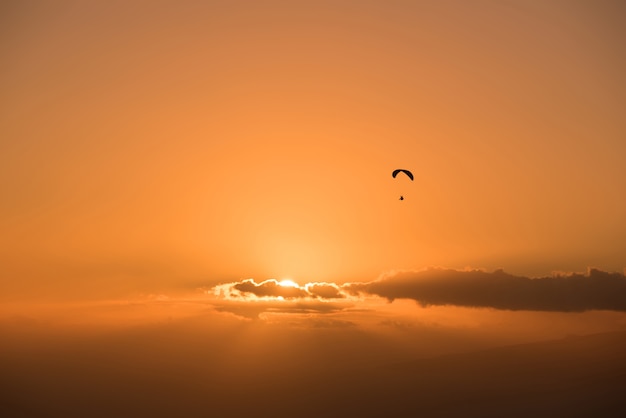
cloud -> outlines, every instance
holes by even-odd
[[[366,283],[352,283],[343,286],[343,290],[354,295],[375,295],[386,298],[391,301],[395,299],[412,299],[422,305],[452,305],[466,307],[481,307],[505,310],[517,310],[579,312],[590,310],[603,310],[626,311],[626,277],[621,273],[610,273],[591,268],[587,274],[556,275],[551,277],[531,278],[511,275],[499,269],[491,273],[479,270],[463,271],[448,269],[431,268],[420,272],[402,272],[385,276],[378,280]]]
[[[250,296],[258,298],[290,300],[305,299],[321,299],[325,300],[342,299],[346,298],[346,295],[339,286],[333,283],[319,282],[315,282],[309,283],[304,286],[300,286],[292,282],[286,285],[282,284],[275,279],[271,279],[256,283],[254,279],[246,279],[238,282],[222,284],[214,287],[215,294],[225,299],[249,298]]]
[[[346,300],[348,295],[337,284],[322,282],[314,282],[301,286],[291,281],[280,282],[272,278],[258,283],[253,279],[246,279],[236,282],[221,284],[212,288],[213,293],[218,298],[211,303],[217,311],[233,313],[238,316],[249,318],[260,318],[262,313],[291,314],[332,314],[353,307],[352,303]]]
[[[349,283],[342,285],[324,282],[314,282],[301,286],[291,282],[287,284],[271,279],[257,283],[252,279],[218,285],[213,289],[216,296],[223,301],[264,302],[263,306],[257,305],[254,311],[307,312],[336,312],[343,309],[344,305],[334,305],[342,300],[351,301],[367,296],[383,297],[391,301],[397,299],[411,299],[424,306],[435,305],[449,305],[463,307],[477,307],[507,310],[549,311],[554,312],[581,312],[589,310],[603,310],[626,311],[626,278],[623,273],[612,273],[591,269],[586,273],[556,274],[550,277],[532,278],[512,275],[501,270],[490,272],[479,270],[460,270],[437,268],[431,268],[426,270],[390,273],[375,281]]]
[[[309,294],[315,297],[326,299],[336,299],[345,298],[346,296],[336,284],[332,283],[309,283],[305,287]]]
[[[240,317],[251,319],[262,318],[262,314],[266,313],[271,314],[331,314],[343,311],[352,307],[352,304],[327,302],[317,300],[293,301],[260,300],[255,302],[240,300],[226,300],[216,300],[211,303],[216,311],[221,312],[227,312]]]
[[[281,286],[276,280],[272,279],[264,281],[258,284],[253,279],[249,279],[238,283],[233,284],[232,288],[243,293],[250,293],[260,297],[280,297],[286,299],[302,298],[307,296],[306,290],[299,287],[289,286]]]

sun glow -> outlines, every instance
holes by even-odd
[[[295,282],[293,280],[287,279],[282,279],[278,284],[283,287],[290,287],[299,288],[299,285]]]

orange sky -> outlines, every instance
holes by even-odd
[[[619,0],[445,0],[193,1],[189,0],[27,1],[8,0],[0,3],[0,416],[273,417],[488,416],[610,416],[609,411],[623,410],[626,368],[626,28],[626,7]],[[390,175],[397,168],[412,170],[415,180]]]
[[[619,2],[350,2],[233,1],[221,2],[72,2],[4,3],[1,16],[0,119],[0,255],[3,268],[2,297],[94,297],[188,288],[244,278],[290,278],[300,281],[368,281],[391,269],[423,269],[430,266],[497,268],[523,275],[544,275],[554,271],[583,271],[589,266],[620,272],[626,264],[626,123],[623,117],[626,101],[623,7]],[[416,175],[412,185],[389,176],[394,168],[408,168]]]

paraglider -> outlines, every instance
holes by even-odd
[[[414,180],[414,176],[413,175],[409,170],[403,169],[397,169],[392,172],[392,177],[395,178],[399,174],[401,173],[405,174],[412,182]],[[402,194],[399,199],[399,200],[403,201],[404,200],[404,196]]]
[[[395,178],[396,178],[397,175],[402,172],[403,173],[407,175],[411,180],[412,181],[414,180],[414,176],[413,175],[409,170],[401,169],[397,169],[392,172],[392,177]]]

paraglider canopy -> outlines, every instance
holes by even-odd
[[[409,170],[401,169],[397,169],[392,172],[392,177],[395,178],[399,173],[403,173],[407,175],[412,181],[414,180],[414,176],[413,175]]]

